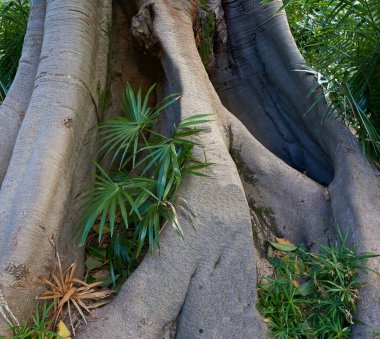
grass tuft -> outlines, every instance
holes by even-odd
[[[351,326],[355,323],[354,314],[356,310],[355,303],[359,297],[359,289],[365,284],[360,278],[359,273],[365,269],[365,261],[377,255],[369,253],[358,253],[346,246],[347,238],[347,232],[344,237],[340,232],[340,243],[337,247],[318,244],[318,252],[311,252],[309,248],[286,243],[281,239],[276,243],[271,244],[268,260],[273,267],[273,275],[261,278],[258,284],[258,299],[257,308],[270,328],[271,336],[279,338],[351,338]]]

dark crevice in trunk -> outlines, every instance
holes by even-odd
[[[327,186],[333,179],[333,169],[327,156],[310,134],[304,122],[297,115],[297,101],[304,100],[295,94],[291,97],[282,91],[283,84],[296,88],[289,74],[289,67],[272,45],[270,37],[272,26],[276,25],[276,19],[273,15],[273,8],[268,7],[268,10],[258,10],[261,5],[256,1],[229,0],[222,1],[228,33],[228,42],[227,55],[223,55],[223,50],[216,54],[216,66],[212,76],[215,87],[224,105],[239,118],[252,134],[259,141],[274,154],[291,166],[321,184]],[[268,21],[271,26],[266,25]]]
[[[146,93],[151,85],[155,83],[159,83],[163,75],[162,67],[158,58],[147,53],[142,50],[133,36],[130,29],[133,16],[137,13],[137,8],[134,2],[121,0],[113,0],[112,31],[110,61],[110,86],[108,95],[111,95],[112,101],[112,105],[105,111],[105,118],[113,117],[121,114],[120,107],[120,102],[127,82],[129,82],[135,91],[141,86],[142,88],[142,93]],[[150,102],[154,106],[155,102],[159,101],[160,94],[156,87]]]

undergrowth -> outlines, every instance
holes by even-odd
[[[50,329],[53,321],[50,316],[53,306],[53,304],[48,305],[45,301],[42,305],[36,305],[35,313],[32,316],[31,321],[22,325],[11,326],[12,336],[8,339],[27,339],[31,338],[36,339],[43,339],[62,338]]]
[[[359,272],[365,269],[364,263],[368,259],[377,255],[369,253],[358,253],[346,246],[347,238],[347,232],[344,237],[339,231],[340,244],[336,246],[330,246],[318,244],[318,252],[311,252],[309,248],[302,245],[296,246],[283,239],[279,238],[277,243],[272,243],[268,253],[268,259],[272,266],[274,271],[273,275],[261,278],[258,284],[258,301],[257,308],[268,324],[273,337],[284,338],[349,338],[351,334],[351,326],[358,321],[353,318],[356,310],[355,302],[359,297],[359,290],[365,283],[359,278]]]
[[[191,212],[186,206],[186,202],[176,200],[175,195],[187,174],[204,176],[201,170],[210,165],[206,161],[202,162],[193,157],[192,150],[194,146],[201,146],[193,138],[203,130],[198,126],[208,121],[208,115],[204,114],[192,116],[179,122],[171,136],[164,136],[156,131],[156,122],[161,112],[180,98],[177,94],[169,95],[153,108],[149,107],[150,96],[156,85],[151,86],[144,97],[141,88],[135,93],[128,83],[121,104],[123,116],[107,120],[99,125],[100,147],[98,155],[100,161],[97,165],[97,173],[92,187],[83,194],[84,210],[80,225],[81,237],[80,242],[87,245],[87,257],[86,264],[88,271],[87,282],[102,281],[104,285],[111,284],[115,290],[119,290],[122,284],[140,261],[141,254],[146,248],[152,255],[155,247],[159,252],[160,248],[159,234],[165,226],[171,226],[182,240],[183,232],[178,219],[178,210],[191,219]]]

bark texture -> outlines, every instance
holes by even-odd
[[[24,319],[29,313],[39,277],[48,274],[54,259],[52,240],[61,246],[60,253],[68,260],[79,255],[70,236],[78,210],[74,198],[90,175],[94,145],[91,127],[95,126],[98,100],[107,80],[107,54],[113,68],[108,79],[116,103],[126,79],[138,85],[143,78],[145,86],[158,80],[162,94],[181,92],[181,101],[166,111],[162,128],[169,132],[174,122],[195,114],[212,113],[214,117],[198,140],[205,146],[194,151],[201,158],[206,151],[207,160],[215,164],[206,170],[212,178],[189,177],[177,198],[184,200],[196,217],[194,226],[182,215],[179,220],[186,234],[183,243],[169,227],[161,234],[161,255],[146,257],[111,304],[97,311],[97,318],[81,328],[79,338],[265,338],[267,330],[256,310],[256,263],[261,244],[260,235],[268,231],[304,243],[334,241],[336,226],[350,229],[351,241],[366,251],[380,252],[380,200],[379,173],[361,155],[356,139],[337,118],[324,119],[325,103],[321,102],[306,114],[314,99],[308,95],[316,80],[305,73],[292,71],[304,67],[304,62],[295,45],[284,14],[274,15],[281,2],[263,5],[257,0],[209,0],[209,11],[215,18],[214,49],[215,67],[209,78],[202,64],[195,42],[193,28],[198,15],[199,3],[195,0],[158,0],[140,1],[135,5],[128,1],[114,3],[112,36],[115,42],[112,53],[108,53],[110,2],[97,0],[65,1],[48,0],[43,28],[43,43],[31,99],[27,99],[27,112],[19,130],[11,159],[0,192],[0,307],[5,314],[7,305],[17,318]],[[369,274],[358,307],[357,317],[378,330],[380,322],[380,284],[377,275]],[[359,338],[370,337],[365,326],[357,326],[354,335]],[[137,42],[155,57],[145,56],[134,48]],[[370,262],[371,269],[380,269],[377,259]],[[6,322],[0,322],[0,335],[6,332]],[[135,37],[134,41],[129,32],[129,26]],[[121,5],[128,13],[121,12]]]
[[[5,99],[0,108],[0,187],[6,172],[11,156],[20,125],[27,110],[32,92],[41,51],[44,27],[45,9],[45,0],[40,1],[34,1],[31,3],[30,14],[22,54],[16,76],[10,89]]]
[[[97,98],[104,85],[107,71],[108,29],[110,18],[110,2],[86,0],[82,1],[51,1],[46,2],[46,17],[44,23],[43,42],[36,77],[29,73],[27,77],[33,77],[33,92],[20,128],[9,165],[0,192],[0,306],[3,314],[8,307],[16,318],[25,321],[32,312],[35,297],[42,286],[39,279],[50,274],[54,262],[55,244],[67,263],[75,259],[81,260],[81,251],[76,248],[73,241],[74,228],[78,221],[78,207],[73,200],[81,191],[91,175],[94,144],[94,133],[89,131],[97,124]],[[38,7],[43,17],[43,1],[35,1],[32,5],[32,21],[35,14],[33,9]],[[1,335],[6,331],[6,322],[2,319],[0,326]],[[26,50],[31,43],[29,33],[26,38]]]
[[[194,231],[186,222],[186,239],[183,245],[169,229],[164,235],[161,257],[147,257],[125,285],[113,304],[98,312],[99,316],[107,316],[107,321],[96,321],[83,329],[82,337],[87,337],[91,332],[116,337],[161,337],[170,334],[179,338],[207,337],[214,338],[228,338],[265,337],[265,328],[257,321],[259,317],[254,309],[256,295],[254,291],[255,277],[250,264],[255,262],[255,253],[248,249],[246,239],[250,236],[247,204],[234,195],[236,184],[231,185],[231,175],[236,178],[235,166],[239,171],[251,212],[255,215],[261,228],[267,228],[296,242],[308,243],[333,241],[337,224],[350,228],[353,242],[362,243],[362,249],[376,251],[377,247],[365,240],[367,232],[375,232],[379,216],[378,178],[375,170],[361,156],[356,140],[339,121],[324,118],[325,105],[320,104],[308,115],[304,114],[313,102],[313,98],[308,99],[309,90],[314,86],[314,78],[291,71],[305,66],[292,38],[284,15],[273,16],[280,2],[264,7],[257,1],[238,1],[212,2],[210,8],[215,14],[217,25],[216,67],[212,76],[213,82],[225,106],[243,121],[244,125],[223,107],[201,65],[191,30],[194,15],[192,2],[145,1],[131,26],[136,36],[145,47],[157,53],[157,39],[161,49],[158,54],[165,72],[165,84],[168,93],[179,91],[183,94],[180,106],[181,117],[206,112],[215,112],[215,119],[202,139],[209,160],[216,163],[208,172],[215,180],[190,178],[187,187],[180,194],[197,214],[197,226]],[[377,299],[369,300],[366,295],[378,296],[378,279],[374,274],[359,306],[359,317],[374,327],[378,322]],[[355,191],[352,174],[346,172],[347,161],[352,161],[349,171],[356,171],[351,165],[361,166],[356,176],[367,189],[351,196],[341,181],[346,180]],[[221,280],[215,280],[215,268],[223,268]],[[364,329],[357,327],[357,335],[361,337],[369,336]],[[223,27],[227,27],[228,45],[225,38]],[[362,222],[366,222],[367,228],[359,228]],[[376,269],[377,262],[373,260],[372,267]],[[247,289],[247,274],[251,280]],[[225,12],[225,22],[220,17]],[[361,198],[367,204],[365,210]],[[350,153],[345,151],[350,144]],[[374,186],[368,191],[370,182]],[[231,165],[231,157],[236,163]]]
[[[294,207],[309,220],[301,228],[309,241],[316,236],[320,241],[322,232],[334,231],[338,224],[343,231],[348,229],[351,236],[351,244],[357,244],[362,251],[379,252],[380,227],[380,188],[378,171],[363,158],[357,140],[337,117],[326,117],[326,103],[321,101],[308,113],[306,113],[316,100],[317,93],[310,97],[310,91],[315,85],[314,77],[304,72],[294,72],[306,68],[303,60],[290,33],[285,14],[272,15],[281,5],[281,1],[275,1],[268,6],[261,6],[260,1],[242,1],[222,1],[229,38],[227,46],[220,45],[213,77],[215,86],[226,107],[244,122],[249,131],[270,150],[292,166],[326,187],[324,197],[328,200],[331,211],[330,221],[320,192],[320,204],[312,203],[323,208],[317,213],[303,213],[293,198],[288,206]],[[363,279],[369,283],[363,290],[358,305],[358,318],[379,330],[380,319],[378,307],[380,299],[380,278],[371,272]],[[285,196],[294,197],[291,193],[294,189],[299,190],[298,197],[302,196],[302,192],[306,192],[306,185],[298,186],[293,185]],[[378,271],[380,267],[380,259],[372,259],[370,267]],[[359,336],[365,336],[365,328],[359,325],[354,332]],[[284,212],[276,213],[275,220],[281,220]],[[265,207],[273,204],[264,198],[262,202]],[[297,221],[288,225],[290,229],[297,225]],[[270,192],[269,196],[274,199],[276,192]],[[309,200],[314,196],[308,193]],[[286,236],[287,230],[283,229]]]
[[[185,200],[196,217],[196,223],[194,227],[184,218],[180,219],[185,231],[185,241],[181,242],[171,229],[164,233],[161,241],[166,244],[159,256],[147,257],[126,283],[116,300],[104,310],[99,310],[98,315],[108,317],[106,322],[94,322],[84,329],[83,337],[89,337],[90,333],[117,338],[153,338],[163,336],[172,326],[177,324],[176,336],[183,338],[200,337],[220,338],[265,336],[264,326],[260,322],[254,306],[256,301],[255,283],[256,277],[249,210],[235,166],[229,154],[224,133],[220,130],[217,121],[209,124],[207,133],[201,135],[208,160],[216,164],[209,171],[213,179],[188,178],[187,188],[178,197]],[[168,92],[181,91],[180,112],[173,112],[177,117],[169,117],[169,122],[178,119],[179,114],[183,117],[202,112],[215,112],[222,107],[203,67],[194,42],[192,25],[194,12],[190,3],[172,2],[176,5],[161,3],[147,4],[140,13],[139,19],[149,10],[154,12],[153,34],[160,40],[162,64],[165,72],[165,81]],[[136,32],[142,32],[140,20],[135,19],[133,28]]]

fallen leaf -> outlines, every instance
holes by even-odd
[[[276,240],[278,244],[287,245],[293,246],[295,245],[288,240],[284,238],[280,238],[276,237]]]
[[[93,277],[97,279],[95,280],[103,280],[109,278],[110,274],[111,273],[107,270],[101,270],[93,274]]]
[[[297,280],[293,280],[293,284],[295,287],[299,287],[300,285],[298,281]]]
[[[295,260],[295,274],[300,275],[300,266],[299,268],[297,257]]]
[[[268,246],[268,251],[267,256],[269,257],[273,257],[274,255],[272,247]]]
[[[288,245],[282,244],[271,242],[269,242],[273,247],[281,251],[288,252],[290,252],[296,250],[298,247],[294,245]]]
[[[310,280],[297,287],[297,292],[303,296],[306,296],[311,293],[313,285],[312,281]]]
[[[62,338],[67,339],[71,339],[71,334],[69,330],[63,321],[62,320],[58,322],[57,329],[57,335]]]

